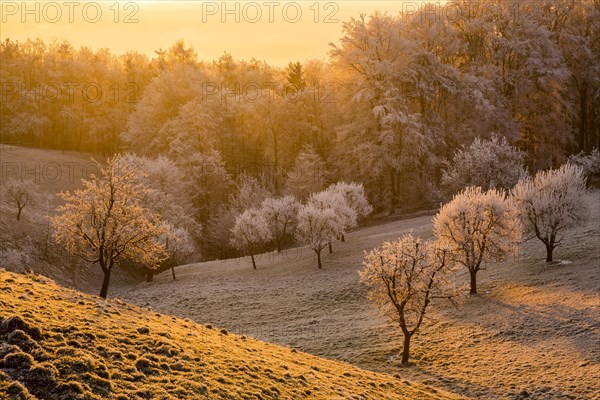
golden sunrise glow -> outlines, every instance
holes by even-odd
[[[600,213],[600,0],[205,0],[149,1],[127,0],[0,0],[0,399],[165,399],[290,399],[447,400],[491,398],[530,399],[600,399],[600,371],[598,313]]]
[[[75,47],[108,48],[117,55],[133,49],[153,57],[155,50],[168,48],[176,41],[182,39],[196,50],[200,59],[209,60],[217,59],[225,52],[231,53],[235,59],[258,59],[274,65],[286,65],[289,61],[326,58],[330,42],[335,42],[341,35],[342,23],[363,13],[368,15],[377,10],[395,15],[403,11],[410,11],[417,8],[421,1],[340,1],[332,2],[298,1],[216,2],[202,1],[152,1],[120,2],[101,2],[2,2],[2,41],[7,39],[23,41],[29,38],[40,38],[47,42],[54,39],[70,41]]]

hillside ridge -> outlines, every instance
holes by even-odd
[[[347,363],[323,359],[288,348],[270,344],[190,321],[156,313],[151,310],[131,305],[117,299],[106,300],[59,286],[48,278],[36,275],[23,275],[0,270],[0,392],[10,399],[245,399],[452,399],[461,397],[394,376],[362,370]]]

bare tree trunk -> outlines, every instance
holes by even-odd
[[[395,198],[396,196],[395,183],[393,171],[390,167],[389,177],[390,179],[390,213],[393,213],[395,208]]]
[[[149,282],[153,282],[154,272],[148,268],[146,268],[146,282],[151,283]]]
[[[554,246],[551,244],[546,244],[546,249],[547,253],[546,258],[546,262],[548,263],[553,261],[553,254]]]
[[[279,162],[278,153],[278,133],[273,126],[272,128],[271,126],[272,132],[273,141],[274,163],[274,169],[273,180],[275,193],[279,193],[279,189],[278,174],[277,174]]]
[[[50,236],[47,232],[45,236],[44,250],[43,255],[44,253],[44,257],[47,261],[48,257],[48,253],[49,241],[49,236]]]
[[[321,254],[321,250],[315,250],[316,254],[317,254],[318,268],[321,269],[322,267]]]
[[[105,299],[107,298],[108,286],[109,288],[111,270],[109,269],[108,269],[104,271],[104,277],[102,286],[100,294],[100,298],[101,297]]]
[[[176,280],[176,277],[174,268],[174,264],[175,263],[171,262],[171,266],[172,276],[173,280]]]
[[[410,345],[411,335],[406,333],[404,333],[404,341],[402,355],[401,363],[404,364],[408,364],[409,360],[410,350]]]
[[[19,221],[21,216],[23,207],[18,207],[17,217],[16,215],[17,222],[18,221]]]
[[[477,271],[478,270],[472,269],[469,270],[470,274],[470,294],[477,294],[477,283],[476,279]]]
[[[580,117],[579,126],[579,135],[578,142],[580,151],[586,151],[587,135],[588,106],[587,95],[587,87],[584,82],[584,86],[580,90],[580,106],[579,119]]]
[[[275,236],[277,237],[277,241],[278,253],[281,252],[282,249],[286,239],[286,232],[288,224],[288,222],[287,220],[284,224],[281,234],[282,235]]]
[[[255,260],[254,255],[251,255],[252,265],[253,263],[253,269],[256,270],[257,268]]]
[[[332,244],[330,241],[328,244],[328,248],[329,254],[332,254],[333,253]]]
[[[343,233],[341,236],[341,242],[345,242],[346,240],[345,241],[345,236]]]

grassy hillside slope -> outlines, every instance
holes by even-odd
[[[384,374],[364,371],[345,363],[321,359],[292,349],[269,344],[166,315],[162,315],[116,300],[105,300],[61,287],[46,278],[33,275],[18,275],[0,269],[0,398],[21,399],[229,399],[449,399],[458,397]]]
[[[41,191],[55,194],[65,190],[71,190],[81,187],[80,182],[83,177],[87,178],[92,174],[97,172],[96,166],[91,154],[87,153],[22,147],[0,144],[0,160],[2,164],[2,173],[0,177],[0,182],[10,178],[21,178],[34,180],[38,184]],[[102,161],[103,156],[94,156],[96,160]]]
[[[431,237],[431,217],[420,217],[362,228],[350,233],[345,243],[334,243],[334,254],[324,254],[324,268],[318,271],[313,252],[306,248],[290,249],[280,254],[264,254],[257,258],[258,270],[254,271],[248,259],[217,261],[177,267],[177,280],[173,281],[169,273],[159,274],[153,284],[144,283],[115,295],[132,302],[203,323],[213,323],[233,331],[282,345],[295,347],[318,356],[349,362],[361,368],[401,375],[405,378],[474,398],[489,399],[600,399],[600,305],[598,296],[600,284],[600,190],[593,190],[587,198],[592,212],[587,223],[569,232],[564,242],[555,252],[557,262],[546,265],[544,245],[537,238],[521,245],[519,257],[500,263],[490,263],[478,276],[479,296],[468,296],[466,289],[458,310],[446,303],[433,308],[420,333],[413,339],[411,360],[416,364],[408,368],[399,365],[398,353],[403,345],[400,329],[377,314],[366,298],[365,288],[358,283],[363,251],[407,232],[423,237]],[[460,283],[468,283],[468,275],[462,270],[457,278]]]

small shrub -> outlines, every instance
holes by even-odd
[[[139,390],[135,392],[135,396],[136,396],[139,398],[148,400],[152,399],[152,392],[151,392],[148,390]]]
[[[163,362],[158,366],[163,370],[169,372],[170,372],[171,369],[168,364]]]
[[[192,371],[191,370],[191,369],[185,366],[181,361],[178,361],[171,365],[171,369],[175,371],[188,372]]]
[[[108,352],[107,355],[110,359],[120,361],[124,359],[124,357],[122,353],[118,351],[110,351],[112,352]]]
[[[74,356],[79,353],[74,349],[70,347],[59,347],[55,352],[56,356],[60,357],[65,356]]]
[[[178,348],[168,345],[170,344],[163,343],[161,346],[154,350],[154,353],[157,354],[165,356],[170,357],[176,356],[180,354],[180,350]]]
[[[588,154],[582,151],[579,154],[570,156],[568,161],[573,164],[582,168],[584,175],[588,178],[594,175],[600,174],[600,152],[596,147]]]
[[[83,346],[76,340],[72,339],[67,341],[67,345],[68,345],[75,348],[80,348]]]
[[[37,362],[41,362],[48,361],[50,358],[49,354],[41,348],[40,349],[39,347],[34,349],[29,352]]]

